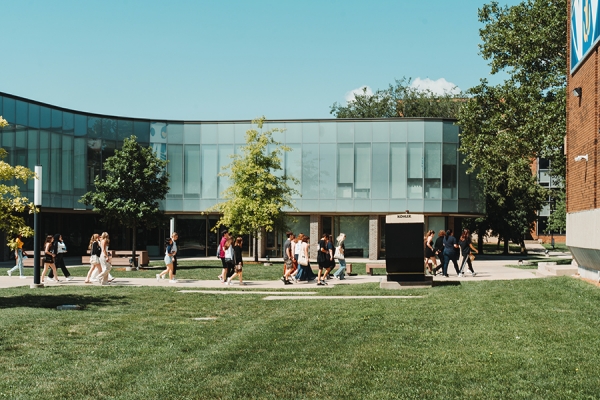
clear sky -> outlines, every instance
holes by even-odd
[[[0,65],[0,91],[75,110],[119,116],[181,120],[248,120],[263,115],[270,119],[331,118],[330,107],[335,101],[345,103],[348,93],[365,85],[373,90],[386,87],[403,76],[438,87],[448,85],[464,90],[476,85],[482,77],[496,84],[500,79],[489,75],[489,66],[478,54],[480,24],[477,18],[477,9],[490,0],[425,0],[419,1],[397,0],[165,0],[0,0],[0,20],[2,61]],[[499,0],[500,4],[515,5],[517,0]]]

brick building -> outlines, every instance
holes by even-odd
[[[599,105],[600,55],[598,51],[600,36],[599,0],[569,0],[568,47],[567,102],[567,134],[565,144],[567,159],[566,193],[567,197],[567,243],[578,265],[581,276],[593,279],[600,279],[600,220],[599,187],[598,139],[600,134]]]

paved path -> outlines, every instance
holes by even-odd
[[[148,286],[177,287],[183,289],[201,288],[234,290],[239,289],[280,289],[293,290],[310,288],[315,290],[331,288],[337,285],[359,284],[372,282],[377,283],[384,279],[383,270],[375,270],[381,274],[372,276],[360,275],[349,277],[343,280],[330,279],[327,286],[317,286],[315,281],[308,283],[298,283],[290,285],[284,285],[280,280],[260,281],[246,281],[246,286],[240,286],[236,283],[232,286],[226,286],[215,280],[203,280],[181,279],[176,283],[171,283],[167,280],[158,281],[154,278],[121,277],[116,279],[110,286]],[[434,281],[472,281],[493,280],[536,279],[535,270],[527,270],[504,266],[511,263],[515,264],[517,260],[476,260],[474,265],[477,275],[473,278],[468,272],[464,278],[459,278],[454,274],[447,278],[438,275],[434,277]],[[10,277],[6,275],[6,269],[0,269],[0,288],[27,286],[33,283],[33,277],[29,276],[22,280],[17,276]],[[75,277],[68,282],[63,279],[60,283],[48,283],[47,286],[81,286],[98,287],[98,283],[84,284],[84,277]],[[451,266],[450,271],[454,271]],[[137,274],[132,271],[132,275]]]
[[[246,286],[240,286],[236,283],[232,286],[226,286],[215,280],[203,280],[181,279],[176,283],[171,283],[167,280],[158,281],[154,278],[121,277],[116,279],[109,287],[127,286],[131,287],[150,286],[175,287],[186,290],[198,288],[235,290],[258,289],[267,290],[276,289],[295,290],[302,289],[323,290],[339,285],[370,283],[378,283],[385,278],[384,271],[376,269],[375,273],[381,274],[376,276],[361,275],[349,277],[343,280],[330,279],[327,286],[317,286],[315,281],[308,283],[298,283],[290,285],[284,285],[280,280],[258,281],[246,281]],[[518,279],[537,279],[536,269],[523,269],[510,267],[506,265],[516,265],[518,261],[518,256],[509,256],[505,258],[481,256],[474,261],[474,268],[477,273],[473,278],[467,270],[466,276],[461,278],[457,277],[451,264],[449,268],[450,278],[445,278],[439,275],[434,277],[434,282],[455,281],[513,280]],[[33,277],[29,276],[25,279],[21,279],[17,276],[10,277],[6,275],[6,268],[0,268],[0,289],[5,288],[27,286],[33,284]],[[63,279],[60,283],[49,283],[48,286],[78,286],[99,287],[98,283],[84,284],[84,277],[75,277],[72,281],[67,282]],[[540,253],[544,253],[545,249],[540,245],[533,243],[527,243],[528,251]],[[552,257],[569,257],[569,254],[557,252],[549,252]],[[347,261],[356,263],[375,262],[362,259],[351,260]],[[9,267],[6,262],[0,266]],[[384,260],[378,260],[377,263],[384,263]]]

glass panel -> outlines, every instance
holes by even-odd
[[[167,125],[167,138],[169,143],[174,143],[179,144],[183,143],[183,124],[174,124],[170,123],[168,124]]]
[[[70,120],[65,122],[69,124],[68,130],[63,125],[63,112],[59,110],[51,109],[51,128],[59,130],[61,129],[66,130],[72,133],[73,127],[73,114],[64,112],[64,118]]]
[[[286,128],[286,142],[289,143],[295,143],[293,142],[301,143],[302,141],[302,123],[297,123],[291,122],[293,123],[287,123],[285,124]],[[237,136],[236,139],[237,141]]]
[[[442,199],[457,199],[457,145],[453,144],[443,144],[443,155],[442,178]]]
[[[133,121],[129,120],[118,119],[117,124],[117,130],[118,134],[117,136],[119,140],[123,140],[123,139],[131,137],[133,134],[133,125],[134,125]],[[139,143],[139,138],[138,141]]]
[[[28,124],[28,104],[22,101],[17,100],[16,103],[16,124],[27,126]]]
[[[302,129],[303,143],[318,143],[319,141],[319,123],[307,123],[303,124]]]
[[[138,139],[139,142],[149,143],[151,142],[150,135],[151,132],[150,127],[150,122],[146,121],[134,121],[134,124],[133,128],[134,134]]]
[[[4,119],[13,124],[16,122],[16,116],[15,118],[16,110],[16,103],[14,99],[6,98],[7,97],[3,98],[3,113],[2,115]]]
[[[231,157],[234,153],[233,145],[219,145],[219,166],[218,173],[228,172],[222,168],[228,166],[232,161]],[[218,176],[218,197],[221,198],[223,193],[230,185],[230,178],[223,176]]]
[[[39,106],[35,104],[29,104],[28,122],[28,126],[34,128],[40,128],[40,106]]]
[[[338,144],[338,183],[343,184],[354,184],[354,151],[353,144]]]
[[[371,144],[356,144],[355,146],[355,166],[359,166],[355,170],[355,198],[370,198],[371,178]]]
[[[167,155],[169,162],[167,166],[167,170],[169,174],[169,183],[170,187],[169,194],[174,195],[183,195],[183,145],[167,145]]]
[[[87,131],[87,117],[83,115],[76,114],[75,116],[74,133],[75,136],[82,136],[86,135]]]
[[[71,194],[73,190],[73,140],[73,136],[58,135],[62,140],[62,158],[61,173],[62,188],[63,192],[67,192]]]
[[[38,157],[39,146],[38,143],[39,133],[37,130],[27,130],[27,140],[28,144],[27,153],[27,167],[33,171],[34,171],[35,167],[39,162]],[[32,179],[27,182],[27,188],[30,190],[34,190],[34,180]]]
[[[372,189],[372,199],[387,199],[389,195],[389,144],[385,143],[373,143],[373,158]]]
[[[337,198],[352,198],[353,193],[354,175],[354,148],[353,144],[338,144],[338,149],[337,188]]]
[[[61,135],[56,133],[51,133],[51,156],[50,160],[51,176],[50,174],[52,193],[61,193],[61,180],[62,176],[61,165]]]
[[[436,199],[442,199],[441,186],[441,167],[442,161],[441,148],[440,144],[427,143],[425,146],[425,198]]]
[[[346,257],[369,257],[369,216],[340,216],[335,218],[335,235],[342,233],[346,234],[345,247],[345,253]]]
[[[474,197],[475,189],[471,194],[470,185],[470,181],[471,175],[467,174],[468,165],[463,163],[464,157],[463,155],[459,153],[459,166],[458,189],[458,198],[467,198]]]
[[[408,143],[408,178],[410,179],[423,178],[423,143]]]
[[[372,122],[372,142],[390,142],[390,125],[396,126],[398,124],[395,122],[390,124],[389,122]],[[400,139],[396,139],[397,142]]]
[[[356,122],[355,125],[355,142],[372,142],[372,137],[371,133],[373,124],[372,122]]]
[[[184,192],[186,197],[200,197],[200,164],[201,160],[200,155],[200,145],[185,145],[184,150],[184,171],[185,175],[184,180]]]
[[[318,199],[319,177],[319,146],[316,144],[304,144],[302,150],[302,195],[303,199]]]
[[[337,137],[336,132],[336,123],[330,122],[321,122],[319,129],[319,139],[321,143],[334,143]]]
[[[167,141],[167,131],[166,124],[161,122],[154,122],[149,125],[150,133],[149,132],[150,145],[157,157],[163,160],[167,160],[167,149],[166,145]],[[134,121],[134,134],[135,132],[136,123]]]
[[[203,124],[201,127],[201,143],[214,144],[218,143],[218,136],[217,125],[213,124]]]
[[[86,178],[85,169],[86,161],[86,151],[87,139],[83,138],[74,138],[74,185],[75,193],[79,194],[85,191],[86,187]]]
[[[233,143],[235,137],[235,133],[233,124],[218,124],[217,129],[219,137],[219,143]]]
[[[350,122],[339,122],[337,125],[337,141],[340,143],[348,142],[350,143],[354,142],[354,123]],[[359,125],[361,124],[356,124]]]
[[[201,126],[198,124],[184,124],[183,129],[183,139],[185,144],[201,144],[200,138],[201,134]]]
[[[297,190],[301,195],[302,191],[302,145],[298,144],[287,144],[287,146],[291,148],[291,151],[286,152],[285,157],[285,173],[287,176],[296,178],[298,181],[298,183],[294,183],[288,180],[288,185],[293,189]],[[295,198],[300,198],[299,194],[292,197]]]
[[[103,138],[108,139],[116,139],[117,134],[117,121],[114,119],[102,118],[102,134]]]
[[[443,124],[437,121],[424,121],[425,139],[426,142],[442,142],[443,134]]]
[[[390,176],[391,198],[406,198],[407,196],[406,189],[407,191],[407,163],[406,144],[402,143],[390,143]]]
[[[51,113],[51,109],[46,107],[39,107],[40,109],[40,128],[43,129],[50,129],[52,126],[51,119],[52,115]]]
[[[407,123],[408,133],[408,142],[424,142],[424,121],[411,121]]]
[[[42,189],[45,193],[49,193],[50,184],[49,180],[51,167],[49,153],[50,155],[50,143],[49,132],[45,131],[40,131],[39,134],[40,158],[40,164],[43,168],[42,169]]]
[[[201,187],[202,191],[202,198],[217,198],[217,176],[218,172],[217,147],[216,145],[204,145],[201,147],[202,155],[202,165],[201,169],[202,177]]]
[[[336,163],[336,159],[333,155],[335,154],[336,146],[335,144],[320,144],[319,171],[319,180],[320,186],[319,191],[320,199],[334,199],[336,194],[336,184],[335,179]]]
[[[87,135],[90,137],[102,138],[102,120],[101,118],[93,117],[88,117],[87,123]]]
[[[306,216],[302,216],[288,217],[286,219],[286,224],[288,229],[295,233],[296,237],[302,232],[305,236],[310,234],[310,216]]]

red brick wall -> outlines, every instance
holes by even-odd
[[[598,171],[599,165],[597,160],[599,131],[599,105],[598,101],[599,91],[599,61],[598,46],[597,46],[571,76],[569,55],[567,61],[567,129],[566,144],[567,166],[566,191],[567,197],[567,212],[570,213],[598,208]],[[588,153],[588,162],[583,161],[575,162],[574,158]],[[582,93],[580,97],[573,96],[573,90],[577,87],[582,87]],[[570,22],[569,21],[567,35],[567,48],[570,49]],[[571,6],[569,1],[568,8],[568,22],[570,19],[570,12]]]

